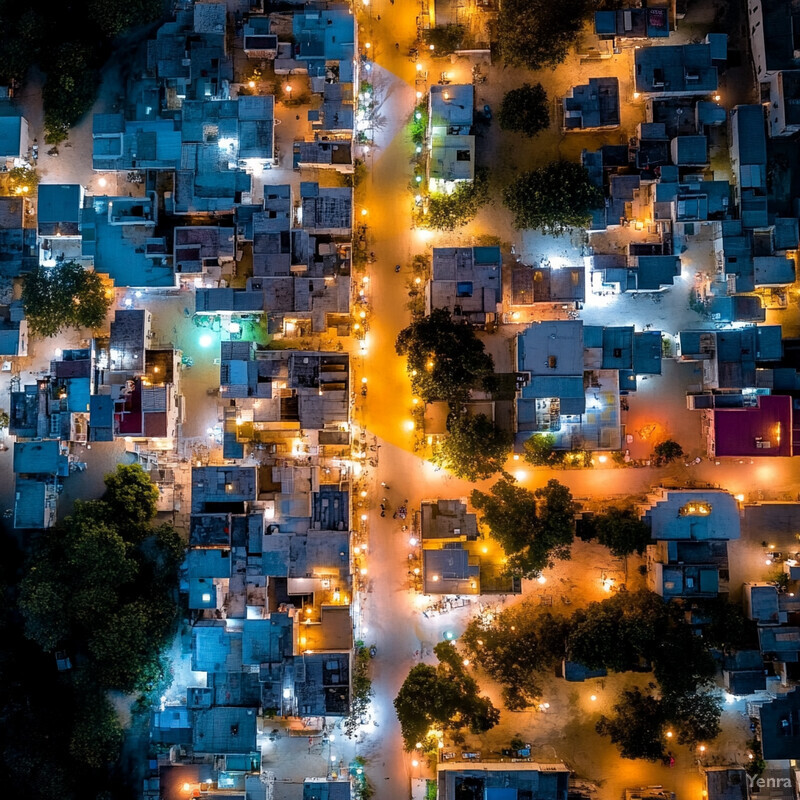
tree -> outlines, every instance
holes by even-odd
[[[451,193],[431,192],[427,202],[427,211],[416,215],[416,224],[423,228],[450,231],[467,224],[472,220],[480,209],[489,200],[488,182],[484,172],[477,169],[473,181],[459,181]]]
[[[410,671],[394,701],[406,750],[414,750],[417,742],[425,742],[430,727],[459,729],[466,726],[474,733],[485,732],[498,723],[499,713],[489,699],[480,695],[476,681],[467,674],[454,646],[447,641],[437,645],[434,651],[440,662],[436,667],[425,664],[415,665]]]
[[[619,557],[626,556],[634,552],[641,554],[651,539],[650,529],[634,510],[610,507],[603,513],[594,515],[593,520],[594,536],[599,543],[607,547],[613,555]]]
[[[540,672],[551,670],[560,663],[564,655],[569,622],[566,618],[553,616],[550,612],[542,612],[530,602],[526,602],[506,609],[489,624],[478,617],[470,622],[460,640],[472,662],[483,669],[495,680],[502,684],[504,703],[509,710],[521,710],[534,704],[542,694]]]
[[[563,464],[565,455],[565,451],[555,450],[556,438],[553,434],[539,433],[535,433],[523,443],[524,454],[523,457],[529,463],[535,466],[554,466]]]
[[[666,464],[668,464],[684,456],[683,448],[676,442],[670,439],[668,439],[654,446],[654,453],[659,460]]]
[[[69,745],[69,752],[78,762],[97,769],[106,767],[117,759],[123,740],[123,732],[114,709],[106,697],[102,693],[93,692],[85,697],[82,710],[75,721]]]
[[[157,486],[152,482],[149,476],[138,463],[128,465],[118,464],[114,473],[107,474],[104,478],[106,489],[103,499],[110,508],[114,518],[121,524],[137,529],[142,529],[156,516],[159,493]]]
[[[506,64],[536,70],[548,67],[554,67],[563,62],[581,30],[585,18],[592,9],[592,0],[563,0],[559,4],[545,0],[504,0],[501,6],[498,24],[498,36],[500,53]]]
[[[410,374],[413,392],[427,403],[440,400],[459,402],[467,399],[474,384],[492,373],[494,366],[491,356],[485,352],[483,344],[469,325],[453,321],[447,309],[434,309],[431,314],[413,322],[398,335],[396,342],[396,353],[407,358],[407,370]]]
[[[598,207],[603,203],[602,192],[591,183],[588,172],[581,164],[565,161],[555,161],[543,167],[523,173],[511,184],[504,189],[503,195],[504,203],[514,215],[514,226],[518,229],[538,229],[546,233],[561,235],[570,227],[583,227],[589,222],[591,209]]]
[[[498,117],[501,128],[522,133],[526,137],[532,138],[550,125],[549,105],[546,91],[539,82],[533,85],[526,83],[520,87],[507,92],[502,101]]]
[[[714,694],[703,692],[701,693],[692,693],[672,698],[667,696],[663,701],[667,710],[667,714],[677,729],[677,743],[693,748],[700,744],[712,741],[718,737],[721,731],[720,722],[722,710],[720,699]]]
[[[662,703],[652,695],[644,694],[637,688],[623,691],[618,702],[613,706],[614,716],[610,717],[602,716],[595,726],[599,734],[610,737],[611,741],[618,746],[622,757],[628,759],[642,759],[656,762],[664,757],[664,736],[667,719]]]
[[[484,414],[470,415],[464,414],[460,415],[452,414],[448,421],[448,435],[434,450],[431,461],[453,473],[460,478],[474,482],[489,477],[502,469],[509,452],[512,441],[512,435],[502,430]]]
[[[447,55],[462,47],[466,37],[467,32],[464,25],[452,24],[441,26],[436,26],[427,30],[425,34],[425,40],[428,45],[433,45],[437,55],[442,56]]]
[[[472,505],[482,513],[482,521],[490,530],[492,535],[502,546],[507,556],[509,570],[529,578],[538,576],[546,567],[551,567],[556,559],[564,560],[570,558],[570,546],[574,537],[574,518],[576,509],[568,489],[556,481],[551,479],[546,486],[532,492],[506,478],[501,478],[487,494],[474,489],[470,497]]]
[[[12,168],[9,172],[9,188],[13,194],[33,194],[39,182],[39,177],[35,169],[25,166]]]
[[[29,326],[32,332],[45,337],[54,336],[65,327],[83,327],[96,328],[103,324],[114,295],[106,288],[100,275],[86,270],[77,262],[67,261],[52,267],[39,266],[25,277],[22,294],[22,300]]]
[[[619,672],[630,670],[641,662],[652,662],[669,627],[671,610],[661,597],[652,592],[643,590],[636,592],[620,592],[600,602],[591,603],[573,615],[567,646],[570,658],[593,669],[607,669]]]

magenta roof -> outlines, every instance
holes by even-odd
[[[716,410],[712,412],[715,435],[716,456],[772,456],[793,456],[792,438],[792,399],[788,396],[760,396],[758,406],[753,408]],[[770,447],[758,447],[759,443],[770,442]]]

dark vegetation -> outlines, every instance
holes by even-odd
[[[43,94],[47,143],[56,144],[67,138],[68,130],[92,107],[100,82],[100,70],[112,51],[115,38],[130,28],[157,20],[165,7],[162,0],[70,0],[58,3],[20,3],[13,0],[0,0],[0,29],[3,33],[3,45],[0,49],[0,85],[22,86],[30,66],[37,65],[47,76]]]

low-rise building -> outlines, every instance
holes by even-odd
[[[568,767],[561,763],[540,764],[529,760],[524,762],[502,761],[482,761],[478,764],[456,759],[437,764],[438,800],[459,800],[467,791],[478,797],[502,797],[511,800],[522,800],[526,797],[532,797],[538,800],[567,800],[570,771]]]
[[[635,91],[655,96],[682,95],[704,95],[713,94],[718,88],[718,70],[713,55],[717,55],[713,46],[707,41],[707,43],[643,47],[634,52],[634,79]]]
[[[431,278],[425,288],[426,315],[436,308],[447,309],[456,320],[463,320],[477,326],[483,326],[495,320],[501,303],[502,277],[502,258],[499,247],[460,247],[456,248],[433,248]]]
[[[429,91],[428,143],[430,150],[428,160],[428,183],[432,192],[451,192],[458,182],[472,180],[475,174],[475,138],[472,134],[474,107],[474,86],[470,85],[432,85]]]
[[[566,132],[587,130],[618,128],[620,121],[619,81],[615,76],[610,78],[590,78],[588,84],[573,86],[563,100],[563,128]]]

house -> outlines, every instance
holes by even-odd
[[[110,325],[109,354],[108,367],[111,371],[140,373],[144,372],[146,347],[149,342],[152,317],[150,312],[145,309],[117,309]]]
[[[474,107],[474,86],[470,85],[431,85],[429,92],[428,140],[430,144],[430,152],[428,158],[427,176],[430,190],[434,192],[451,192],[459,181],[473,180],[475,172],[475,138],[472,134]]]
[[[0,306],[0,356],[8,358],[28,356],[28,325],[21,301],[14,301],[8,306]]]
[[[455,248],[433,248],[431,277],[425,288],[426,315],[436,308],[447,309],[456,320],[462,319],[474,325],[482,326],[495,320],[501,301],[502,279],[502,258],[499,247],[459,247]]]
[[[83,187],[77,184],[40,184],[38,188],[37,205],[38,234],[41,240],[49,237],[70,238],[79,238],[81,234],[81,211],[83,203]],[[43,251],[52,249],[42,246]]]
[[[484,798],[501,798],[509,800],[523,800],[527,797],[539,800],[567,800],[570,771],[568,767],[561,763],[540,764],[534,761],[482,761],[479,765],[453,759],[437,763],[437,784],[439,800],[456,800],[468,796]]]
[[[11,167],[20,166],[23,160],[27,159],[29,147],[29,128],[27,119],[20,114],[0,115],[0,163]]]
[[[206,283],[211,286],[216,286],[224,275],[230,275],[233,268],[235,252],[234,228],[215,226],[174,227],[174,265],[175,271],[185,285],[197,286]]]
[[[604,328],[597,326],[584,326],[582,320],[540,322],[527,328],[515,338],[515,358],[518,372],[522,374],[516,397],[517,447],[533,433],[549,433],[555,436],[557,449],[617,449],[621,446],[620,413],[620,396],[636,390],[636,375],[660,373],[661,335],[658,331],[635,332],[632,327]]]
[[[352,796],[352,787],[350,779],[344,776],[342,780],[334,780],[327,778],[312,778],[304,778],[302,800],[351,800]]]
[[[702,410],[702,429],[706,436],[707,453],[712,457],[791,457],[794,453],[794,438],[795,428],[792,397],[785,395],[741,395],[741,404],[737,407],[724,407],[721,403],[729,397],[717,395],[715,399],[721,406]],[[730,397],[731,402],[738,402],[738,398]]]
[[[30,477],[43,476],[53,476],[66,477],[68,473],[68,465],[67,456],[62,453],[61,445],[57,439],[45,439],[40,441],[18,441],[14,442],[13,465],[14,474]]]
[[[680,168],[708,166],[708,143],[706,135],[681,135],[673,138],[670,143],[670,152],[672,163]]]
[[[10,197],[0,197],[0,275],[4,278],[15,278],[32,269],[38,264],[37,239],[37,229],[33,222],[34,208],[32,199],[22,196],[12,196]]]
[[[635,91],[655,96],[684,95],[688,96],[713,94],[718,88],[718,69],[712,57],[712,45],[708,43],[643,47],[634,52],[634,69]]]
[[[736,202],[739,207],[743,228],[767,227],[768,223],[767,206],[767,156],[764,111],[762,105],[737,105],[730,112],[730,151],[731,165],[735,179],[734,188]]]
[[[280,452],[290,451],[299,458],[308,452],[307,448],[323,445],[328,449],[346,445],[349,441],[349,358],[347,354],[328,352],[257,350],[251,342],[221,342],[220,395],[232,401],[230,421],[237,440],[270,443]]]
[[[800,16],[795,5],[788,0],[754,0],[747,4],[750,43],[757,79],[761,87],[761,96],[770,98],[767,106],[769,110],[768,119],[771,137],[789,136],[800,130],[800,119],[797,114],[798,87],[800,83],[800,62],[797,57],[794,33],[800,25]]]
[[[748,713],[757,721],[756,733],[761,745],[762,757],[767,761],[795,760],[800,756],[800,692],[796,687],[764,703],[748,703]]]
[[[729,390],[739,391],[749,388],[756,389],[762,387],[763,383],[770,380],[769,370],[770,362],[779,362],[783,353],[780,325],[759,326],[748,325],[737,329],[710,331],[681,331],[679,335],[680,361],[700,361],[702,368],[702,390],[714,392]]]
[[[151,191],[145,198],[94,196],[82,209],[81,242],[81,253],[84,263],[90,263],[96,272],[108,275],[117,287],[165,288],[176,286],[171,253],[167,252],[166,237],[156,235],[158,204],[155,193]]]
[[[645,291],[649,292],[660,291],[674,284],[674,279],[681,275],[681,261],[679,256],[666,254],[635,254],[635,244],[628,243],[629,254],[595,254],[583,257],[590,271],[593,291],[600,292],[610,290],[616,293]]]
[[[722,665],[723,685],[727,692],[735,696],[743,696],[752,694],[766,689],[766,672],[763,659],[759,650],[738,650],[733,653],[724,655]]]
[[[301,202],[300,209],[302,227],[312,234],[328,234],[336,236],[349,236],[352,228],[353,204],[353,193],[351,188],[324,188],[313,182],[301,182],[300,189]]]
[[[322,139],[316,138],[309,140],[295,140],[293,144],[293,169],[309,168],[322,169],[333,169],[343,174],[351,174],[353,170],[352,138],[330,140],[326,137]]]
[[[705,789],[704,796],[711,800],[749,800],[749,777],[743,767],[735,766],[703,766],[702,771],[705,778]]]
[[[217,706],[207,709],[197,709],[193,711],[193,749],[196,754],[208,754],[212,755],[235,754],[246,755],[256,751],[257,709],[236,707]]]
[[[736,499],[729,493],[721,490],[703,489],[667,489],[662,487],[652,492],[641,509],[644,522],[650,526],[652,539],[659,541],[679,542],[686,541],[704,542],[713,541],[727,541],[739,538],[740,528],[739,508]]]
[[[210,466],[206,467],[192,467],[192,492],[191,513],[231,511],[233,513],[240,513],[245,510],[246,504],[255,502],[257,495],[256,467],[223,466]]]
[[[529,266],[515,263],[511,270],[511,306],[528,306],[537,303],[582,303],[585,299],[585,267],[560,266]]]
[[[253,15],[248,18],[243,27],[243,50],[248,58],[274,60],[277,55],[278,45],[278,36],[271,33],[270,22],[269,18]]]
[[[602,40],[631,40],[668,37],[670,30],[669,11],[668,7],[649,6],[612,10],[596,11],[594,18],[594,33]]]
[[[619,83],[616,77],[610,78],[590,78],[588,84],[572,86],[563,100],[563,129],[568,132],[573,131],[614,128],[620,125]]]
[[[56,479],[52,477],[41,479],[16,477],[15,484],[14,524],[15,530],[26,529],[47,529],[53,527],[56,522],[58,487]]]
[[[308,73],[312,93],[322,93],[327,83],[338,83],[354,95],[358,87],[357,28],[354,16],[348,6],[343,4],[332,4],[323,9],[309,7],[293,15],[292,24],[293,43],[290,57]],[[282,59],[278,58],[275,63],[276,75],[292,70],[292,65],[282,63]]]

